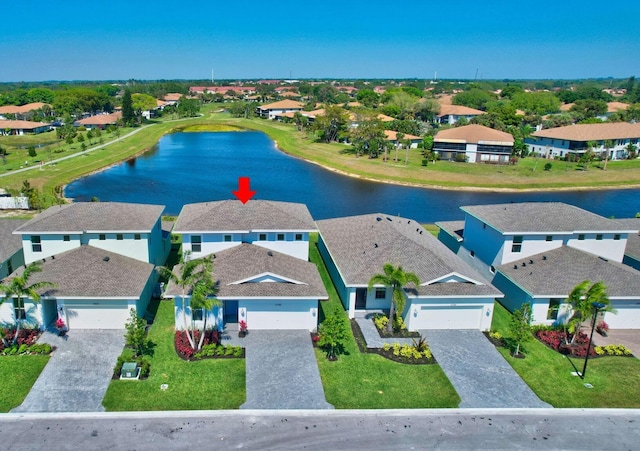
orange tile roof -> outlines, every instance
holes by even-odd
[[[261,110],[280,109],[302,109],[304,105],[303,103],[287,99],[281,101],[269,104],[264,105],[260,107]]]
[[[468,107],[459,105],[454,105],[442,104],[438,116],[439,117],[450,115],[476,115],[485,114],[485,112],[483,111]]]
[[[565,112],[567,112],[571,110],[571,109],[574,105],[574,103],[567,103],[569,104],[564,104],[560,106],[560,111]]]
[[[13,105],[9,105],[0,107],[0,114],[23,114],[41,108],[47,104],[40,102],[34,102],[36,103],[31,103],[20,106]]]
[[[395,120],[394,118],[381,113],[377,115],[376,118],[384,122],[390,122]]]
[[[572,125],[542,130],[533,133],[531,136],[582,142],[621,139],[633,139],[640,138],[640,123],[633,124],[621,122],[619,123],[581,124]]]
[[[629,108],[629,104],[624,103],[620,102],[610,102],[606,104],[608,109],[607,111],[608,113],[612,113],[620,111],[623,111]]]
[[[22,120],[0,120],[0,129],[23,129],[30,130],[46,126],[50,126],[50,123],[39,122],[35,122]]]
[[[476,124],[466,125],[467,126],[458,127],[440,131],[434,136],[434,141],[447,142],[485,143],[500,143],[508,145],[513,145],[514,139],[511,134],[480,125]]]
[[[122,113],[118,111],[110,114],[103,114],[99,115],[91,116],[87,118],[76,121],[79,125],[107,125],[116,123],[122,116]]]
[[[393,141],[397,140],[397,134],[398,132],[391,130],[384,130],[387,140]],[[405,134],[403,139],[420,140],[421,138],[417,136],[409,134]]]
[[[164,96],[164,100],[167,101],[176,101],[180,100],[183,96],[183,94],[177,93],[168,93]]]

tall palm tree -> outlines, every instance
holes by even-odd
[[[39,291],[45,288],[56,287],[55,283],[45,281],[41,281],[29,284],[29,280],[33,274],[43,271],[40,262],[33,262],[26,266],[23,272],[10,279],[8,283],[4,284],[0,284],[0,290],[3,294],[0,304],[4,302],[15,298],[17,300],[16,311],[16,332],[12,344],[16,344],[18,339],[22,324],[26,318],[23,317],[25,313],[24,304],[25,298],[31,298],[34,303],[39,303],[41,296]]]
[[[403,312],[405,304],[405,297],[404,288],[409,282],[413,282],[417,286],[421,284],[416,273],[404,271],[400,265],[396,266],[386,262],[383,266],[383,273],[373,275],[369,281],[368,288],[370,290],[376,285],[383,285],[392,289],[392,296],[390,308],[389,319],[387,326],[387,330],[390,334],[393,329],[393,324],[396,311]]]
[[[572,307],[573,313],[567,324],[569,333],[573,334],[571,343],[575,342],[576,337],[579,333],[582,327],[583,322],[594,314],[593,303],[599,303],[605,306],[601,311],[616,313],[616,310],[611,307],[606,285],[601,281],[593,284],[588,280],[586,280],[575,286],[569,295],[567,301]]]
[[[186,297],[191,296],[190,304],[193,310],[193,305],[202,302],[202,298],[208,296],[208,290],[213,290],[212,274],[213,272],[213,261],[211,256],[195,259],[189,259],[190,252],[184,252],[181,264],[177,265],[172,269],[164,266],[156,268],[161,276],[175,283],[181,290],[181,297],[184,327],[189,342],[192,348],[196,349],[193,332],[188,325],[186,315]]]
[[[200,350],[204,342],[205,334],[207,327],[207,312],[212,310],[213,307],[222,305],[221,301],[216,298],[209,297],[217,293],[217,287],[215,286],[212,275],[196,283],[192,290],[190,304],[192,311],[195,309],[203,309],[203,325],[198,344],[196,349]],[[192,320],[192,327],[195,331],[195,322]]]

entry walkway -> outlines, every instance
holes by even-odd
[[[421,330],[420,332],[426,339],[434,356],[458,393],[461,399],[460,408],[550,408],[550,405],[540,400],[519,376],[483,334],[477,330]]]
[[[247,409],[333,409],[332,405],[326,402],[323,388],[309,332],[305,330],[252,330],[246,337],[241,339],[231,332],[223,335],[222,344],[244,345],[246,352],[246,402],[239,408]]]
[[[124,330],[71,330],[64,338],[48,331],[43,333],[38,342],[51,344],[57,348],[22,404],[11,411],[13,412],[104,412],[102,401],[111,379],[116,362],[124,347]]]

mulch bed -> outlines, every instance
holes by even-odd
[[[360,327],[355,319],[351,319],[350,321],[352,332],[359,349],[363,353],[368,353],[377,354],[383,357],[398,363],[418,365],[431,364],[436,364],[437,362],[435,358],[429,359],[425,358],[417,359],[410,359],[405,357],[393,355],[393,350],[386,351],[382,348],[368,348]],[[418,338],[420,333],[415,333]]]
[[[485,331],[483,333],[488,340],[496,347],[505,347],[505,345],[504,340],[500,339],[499,340],[492,337],[491,337],[489,332]]]
[[[409,331],[405,329],[401,330],[395,330],[391,333],[388,333],[386,329],[380,329],[376,326],[378,333],[381,338],[420,338],[420,333],[413,331]],[[375,322],[374,325],[375,327]]]

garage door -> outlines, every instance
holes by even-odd
[[[634,301],[630,302],[617,302],[613,301],[612,305],[617,311],[617,315],[609,312],[605,313],[605,320],[611,329],[640,329],[640,304]]]
[[[129,316],[129,310],[127,301],[98,301],[91,303],[72,303],[68,301],[65,304],[69,329],[124,329],[125,324]]]
[[[482,317],[482,306],[421,306],[418,312],[418,317],[412,320],[412,329],[480,329]]]
[[[305,329],[312,330],[315,326],[316,316],[313,316],[312,310],[317,307],[317,301],[286,302],[258,301],[241,303],[240,307],[246,309],[247,326],[249,330],[264,329]]]

